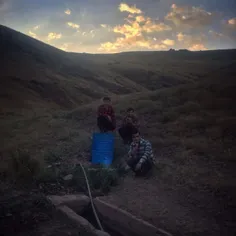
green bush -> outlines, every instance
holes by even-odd
[[[107,193],[110,189],[113,186],[117,185],[119,176],[116,169],[108,168],[100,166],[92,168],[85,168],[85,170],[89,183],[92,192],[98,190],[102,193]],[[70,184],[77,188],[76,189],[80,191],[87,192],[87,187],[84,174],[81,167],[77,166],[74,171],[73,174],[73,178]]]
[[[41,170],[41,165],[39,161],[33,158],[26,151],[18,150],[17,150],[13,153],[12,153],[10,161],[7,172],[8,177],[17,182],[22,182],[20,181],[27,182],[31,182],[35,177],[35,176],[39,174]]]

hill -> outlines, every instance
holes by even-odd
[[[5,55],[0,60],[2,67],[0,74],[0,95],[1,113],[12,112],[11,109],[19,112],[23,109],[36,112],[37,109],[71,109],[83,104],[90,102],[95,99],[101,98],[104,94],[119,95],[158,89],[193,82],[204,76],[219,67],[228,65],[235,56],[236,51],[206,52],[199,52],[195,53],[187,52],[145,52],[125,53],[109,55],[99,55],[68,53],[64,52],[23,34],[8,28],[0,25],[0,34],[1,42],[0,49],[1,55]]]
[[[8,28],[0,25],[0,53],[5,56],[0,58],[1,67],[0,76],[0,119],[1,139],[0,152],[1,162],[0,171],[1,177],[5,176],[13,153],[19,149],[27,150],[28,154],[44,166],[60,163],[64,167],[63,174],[67,174],[72,166],[79,162],[86,163],[90,155],[91,134],[96,128],[94,115],[101,96],[112,95],[119,124],[127,106],[134,106],[141,119],[141,131],[143,136],[152,142],[158,165],[154,178],[143,180],[127,177],[106,199],[158,226],[162,226],[176,235],[235,235],[235,223],[234,218],[236,206],[236,177],[235,173],[236,141],[235,137],[236,127],[235,91],[236,87],[236,50],[224,50],[200,52],[138,52],[101,55],[66,53]],[[117,136],[115,155],[119,160],[124,154],[124,149]],[[10,169],[11,175],[16,170]]]
[[[148,179],[136,179],[132,177],[126,177],[123,183],[117,187],[113,191],[105,200],[122,208],[146,220],[159,227],[163,228],[176,235],[183,235],[187,236],[196,235],[218,235],[234,235],[236,231],[234,218],[236,206],[236,176],[235,172],[236,164],[236,110],[234,104],[236,100],[236,79],[235,61],[229,66],[219,69],[198,82],[150,92],[130,95],[126,98],[122,98],[115,104],[118,114],[122,114],[128,106],[132,106],[137,110],[142,122],[141,134],[152,143],[157,163],[157,168],[153,177]],[[82,127],[88,131],[93,124],[92,120],[85,120],[81,114],[90,114],[96,110],[90,106],[85,113],[85,107],[72,112],[67,116],[82,123]]]

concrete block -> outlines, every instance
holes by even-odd
[[[62,196],[52,195],[48,196],[48,198],[52,203],[55,206],[65,205],[73,209],[76,213],[80,214],[87,208],[90,203],[90,200],[88,196],[81,194],[77,195],[66,195]]]
[[[94,199],[94,203],[96,207],[98,213],[103,224],[104,224],[108,227],[112,227],[112,229],[120,233],[125,236],[142,236],[146,235],[151,236],[172,236],[171,234],[163,230],[158,228],[147,222],[137,218],[131,214],[111,204],[107,203],[100,198],[99,197]]]

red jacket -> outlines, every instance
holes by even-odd
[[[113,107],[111,105],[107,104],[103,104],[99,106],[97,111],[97,115],[98,117],[101,116],[105,116],[109,118],[112,122],[114,127],[116,127],[115,113]]]

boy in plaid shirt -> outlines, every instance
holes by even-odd
[[[128,153],[128,158],[127,162],[126,171],[130,169],[131,169],[135,172],[136,176],[142,176],[147,174],[152,168],[154,163],[153,154],[151,143],[148,140],[142,139],[138,130],[134,128],[132,132],[132,135],[133,141],[130,146],[130,149]]]
[[[116,127],[115,113],[113,108],[111,104],[111,98],[109,97],[104,97],[103,100],[103,104],[102,104],[98,107],[97,114],[97,124],[101,132],[103,132],[114,131]]]

